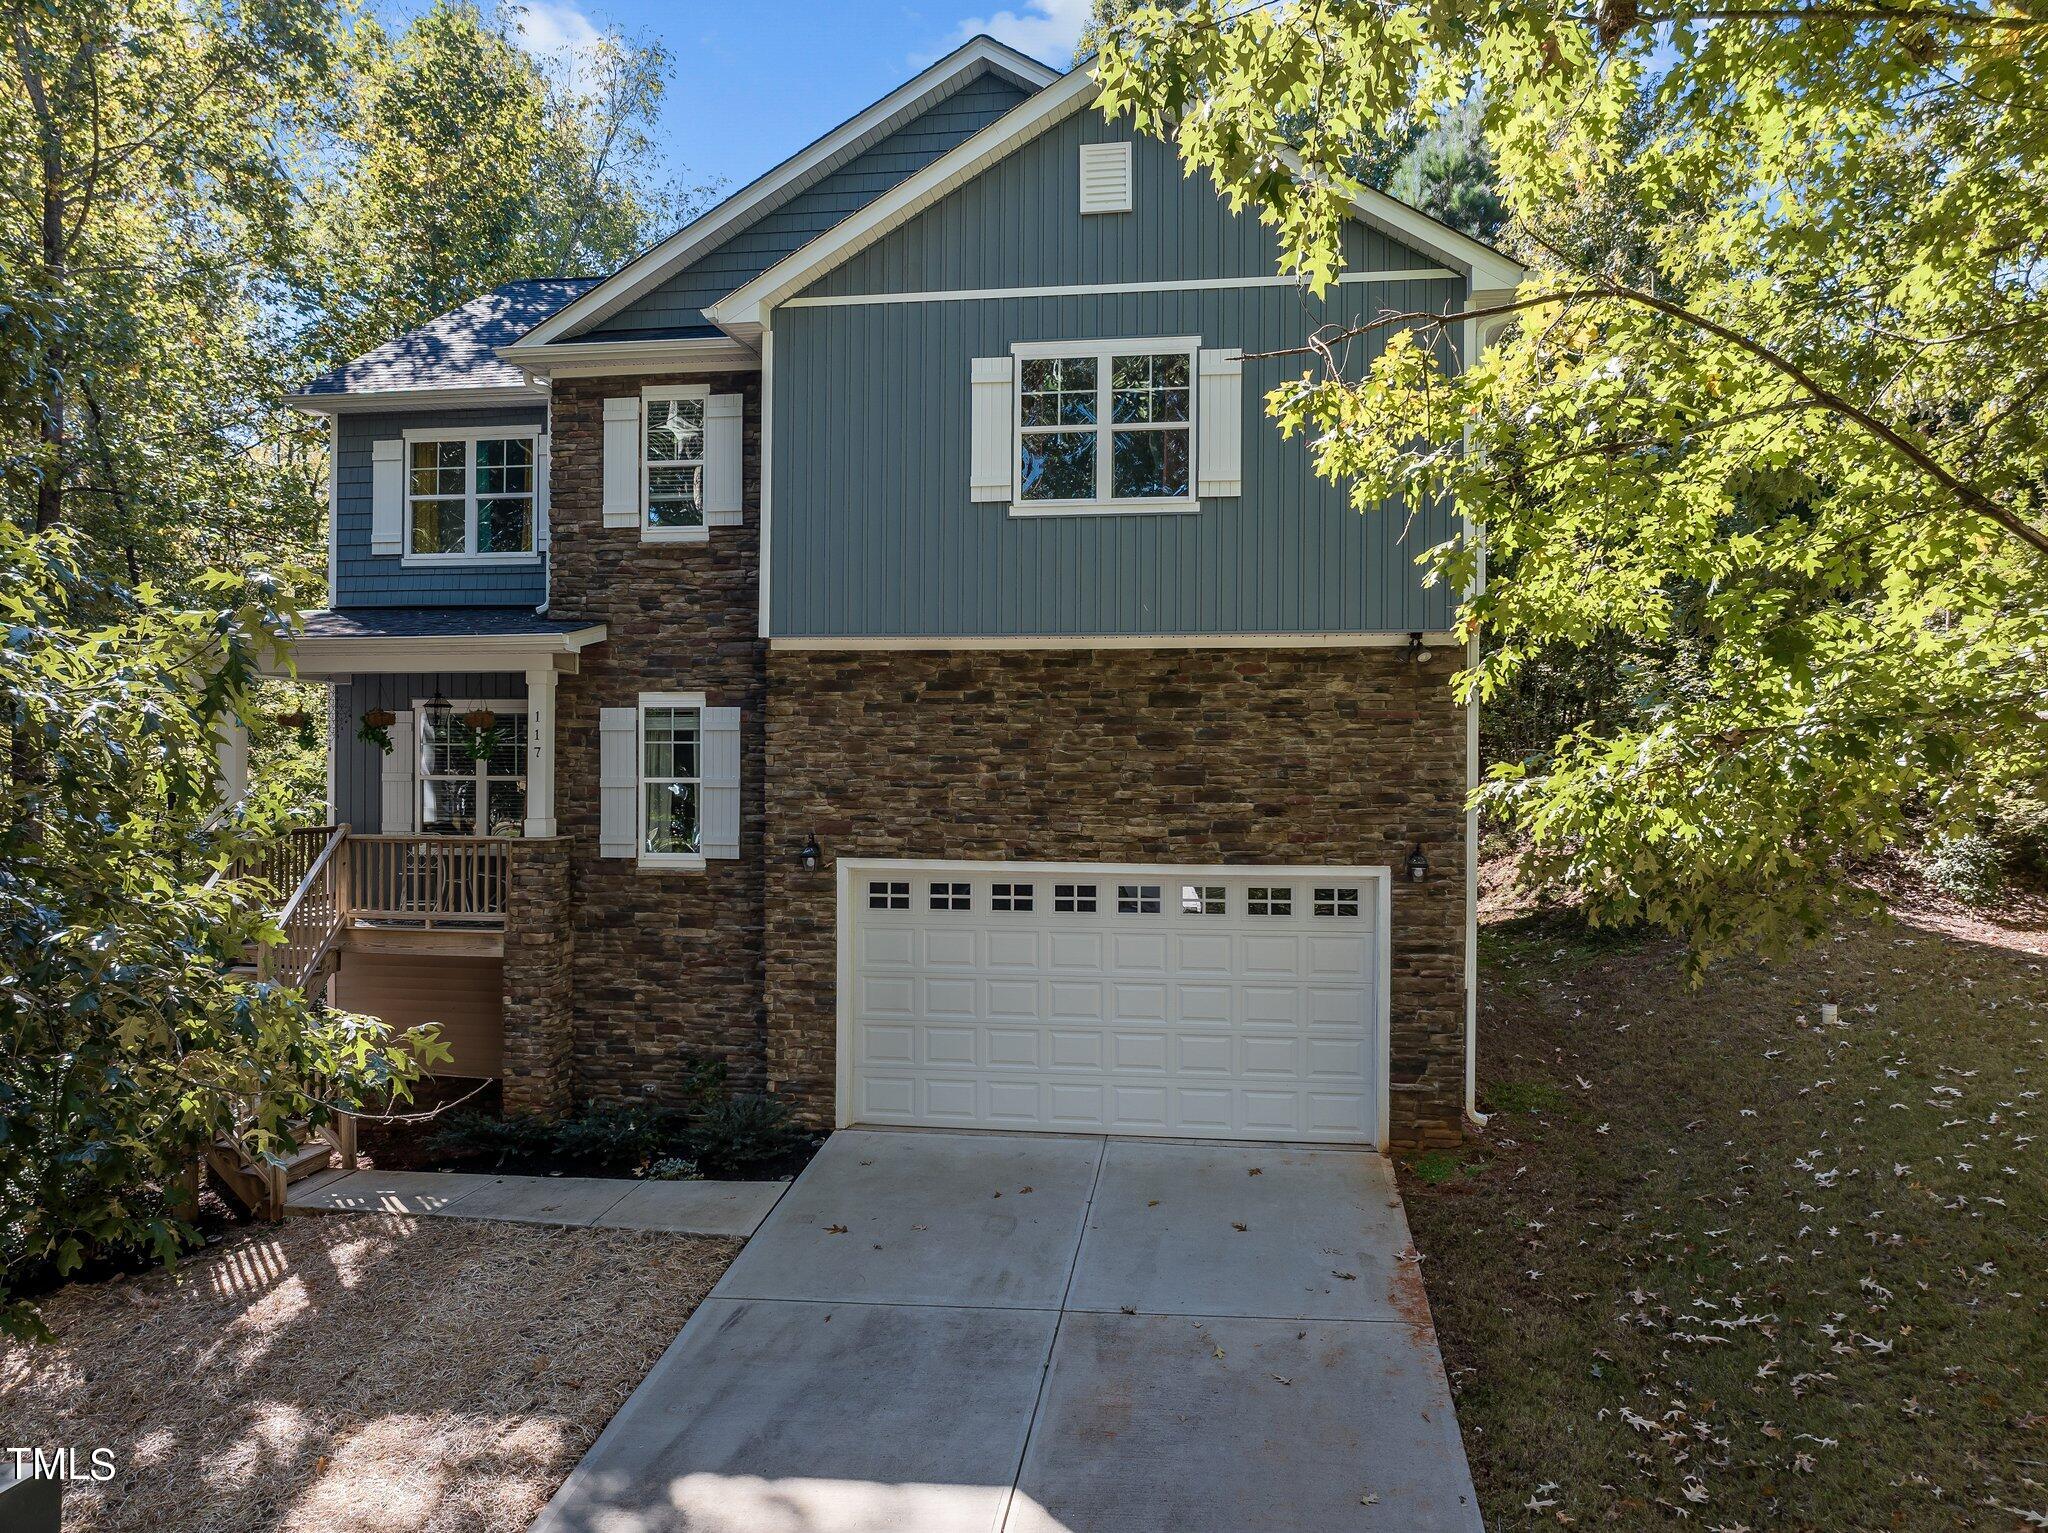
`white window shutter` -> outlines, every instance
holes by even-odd
[[[404,553],[404,442],[397,437],[372,441],[372,504],[371,553],[378,555],[398,555]]]
[[[636,528],[641,525],[642,444],[641,439],[641,400],[637,395],[605,399],[603,409],[602,526]]]
[[[398,711],[388,732],[393,748],[383,756],[379,827],[382,834],[414,834],[417,830],[417,809],[416,774],[417,752],[414,715],[410,710]]]
[[[1013,418],[1014,414],[1014,362],[1010,356],[973,358],[971,376],[971,498],[976,501],[1007,501],[1011,498],[1014,470]]]
[[[706,525],[711,526],[732,526],[741,525],[743,490],[743,396],[739,394],[712,394],[706,401],[704,431]]]
[[[1199,358],[1199,390],[1196,416],[1198,497],[1237,497],[1243,494],[1242,477],[1243,435],[1242,351],[1235,348],[1200,351]]]
[[[547,552],[551,543],[550,521],[551,437],[544,434],[537,438],[534,450],[534,537],[536,552]]]
[[[700,848],[707,859],[737,859],[740,854],[741,737],[739,708],[705,708],[701,710],[700,729],[703,753],[701,768]]]
[[[638,709],[631,707],[608,707],[600,709],[600,856],[610,858],[634,857],[637,853],[639,776]]]

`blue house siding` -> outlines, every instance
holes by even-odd
[[[1007,504],[970,500],[970,359],[1008,354],[1014,341],[1182,336],[1255,354],[1296,348],[1315,327],[1358,322],[1390,309],[1440,311],[1463,301],[1465,278],[1436,274],[1434,261],[1360,225],[1349,236],[1354,272],[1417,271],[1415,279],[1337,284],[1322,301],[1291,285],[1271,283],[1273,238],[1251,218],[1231,215],[1206,183],[1184,179],[1168,147],[1146,140],[1135,151],[1135,213],[1084,218],[1078,212],[1078,144],[1120,136],[1092,113],[1081,113],[1020,150],[774,312],[771,634],[777,638],[1362,634],[1444,630],[1453,618],[1453,593],[1425,585],[1416,561],[1456,531],[1448,505],[1354,511],[1344,490],[1315,477],[1304,442],[1284,440],[1262,410],[1265,392],[1310,365],[1302,356],[1247,356],[1243,381],[1243,495],[1203,500],[1198,513],[1011,517]],[[870,303],[858,295],[1200,280],[1226,285],[1163,291]],[[1376,335],[1354,341],[1351,362],[1361,367],[1382,344]],[[828,294],[857,301],[805,304]]]
[[[1275,236],[1253,217],[1231,213],[1205,174],[1186,177],[1171,145],[1105,121],[1091,108],[1073,114],[898,229],[824,275],[802,295],[842,295],[1277,276]],[[1133,212],[1082,216],[1078,211],[1080,145],[1113,142],[1133,143]],[[1352,272],[1439,269],[1441,263],[1361,224],[1352,224],[1346,234],[1346,266]]]
[[[357,732],[363,713],[377,707],[402,712],[438,693],[451,700],[522,700],[526,697],[525,676],[514,673],[430,673],[416,674],[361,675],[333,689],[331,749],[334,762],[334,816],[337,823],[346,823],[357,833],[382,833],[381,797],[385,753],[358,738]]]
[[[447,564],[407,567],[399,556],[371,554],[373,442],[380,438],[400,438],[406,430],[439,428],[465,430],[494,425],[541,425],[545,430],[546,406],[533,405],[495,410],[339,414],[335,505],[331,508],[338,540],[335,589],[330,595],[331,606],[538,606],[546,597],[546,579],[541,559],[524,564],[463,566]]]
[[[837,223],[1014,107],[1029,93],[1005,75],[985,70],[946,97],[786,203],[753,223],[653,290],[588,331],[582,338],[630,339],[709,330],[701,310]]]

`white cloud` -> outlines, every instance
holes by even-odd
[[[1075,43],[1092,15],[1091,0],[1029,0],[1016,10],[1001,10],[990,15],[962,20],[950,46],[955,46],[982,32],[1046,63],[1065,70],[1071,63]]]
[[[591,50],[602,38],[601,30],[569,0],[523,0],[513,7],[521,40],[527,49],[538,56],[572,66],[578,58]]]

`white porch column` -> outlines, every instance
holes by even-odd
[[[219,737],[216,744],[217,774],[222,807],[235,805],[245,797],[247,791],[250,741],[246,727],[239,717],[230,712],[225,714],[219,727]]]
[[[548,838],[556,836],[555,789],[556,723],[555,689],[557,673],[549,660],[526,669],[528,721],[527,811],[523,834],[529,838]]]

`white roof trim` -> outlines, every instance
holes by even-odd
[[[554,343],[537,356],[515,350],[517,342],[497,349],[499,357],[546,377],[599,376],[620,372],[749,370],[760,367],[760,358],[753,350],[721,334],[714,337]]]
[[[552,664],[558,656],[577,656],[586,647],[605,641],[606,625],[595,624],[562,633],[416,636],[399,635],[297,636],[286,643],[286,664],[258,666],[264,673],[313,679],[338,674],[420,671],[481,672],[522,669],[531,664]]]
[[[705,315],[737,339],[750,342],[764,328],[767,313],[780,302],[907,221],[996,162],[1094,100],[1099,90],[1090,72],[1079,68],[1027,101],[708,308]],[[1512,288],[1519,285],[1524,269],[1511,259],[1384,194],[1368,189],[1354,201],[1355,215],[1472,279],[1475,286]]]
[[[422,409],[472,409],[526,406],[547,403],[550,396],[545,383],[433,388],[400,388],[334,393],[295,393],[282,396],[282,404],[315,414]]]
[[[834,159],[866,147],[866,139],[884,137],[899,116],[920,108],[968,70],[988,63],[1043,89],[1061,78],[1060,73],[989,37],[977,36],[835,129],[712,208],[543,321],[505,351],[520,361],[553,341],[610,316],[723,239],[776,200],[788,185],[814,173]]]

